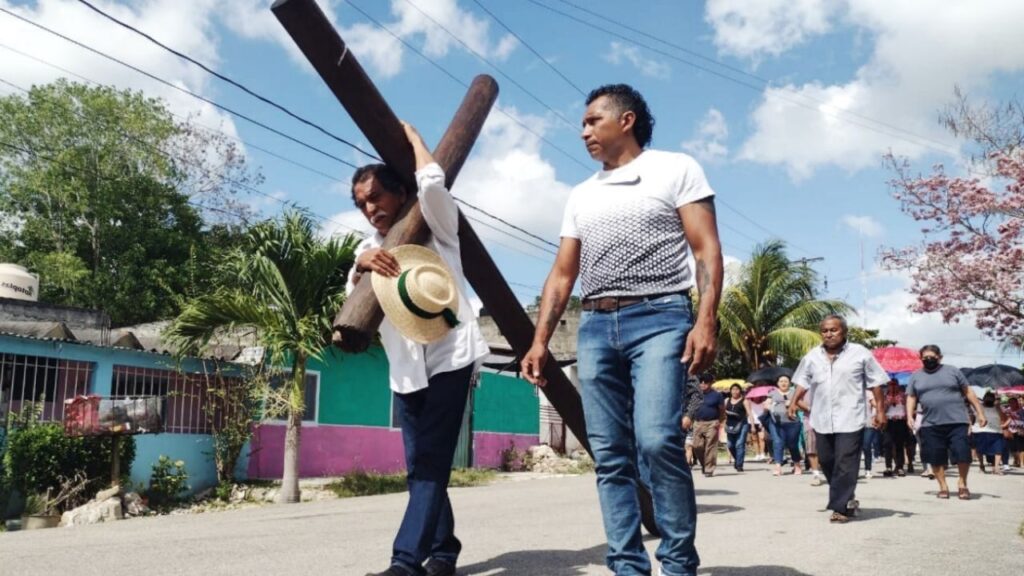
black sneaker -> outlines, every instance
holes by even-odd
[[[456,574],[455,566],[445,561],[432,558],[427,561],[424,567],[426,571],[426,576],[455,576]]]
[[[409,571],[397,565],[392,565],[386,570],[382,572],[376,573],[367,573],[366,576],[414,576]]]

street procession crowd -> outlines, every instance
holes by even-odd
[[[594,456],[597,492],[607,541],[606,566],[617,576],[649,576],[656,570],[641,536],[640,485],[648,489],[660,542],[655,553],[660,576],[695,576],[701,561],[696,548],[697,508],[691,458],[709,478],[715,474],[720,434],[724,431],[733,467],[743,472],[749,436],[755,459],[771,459],[774,475],[810,473],[815,483],[828,483],[829,522],[842,525],[857,516],[855,492],[863,458],[865,477],[873,475],[876,456],[885,457],[883,476],[902,477],[916,472],[915,462],[939,483],[939,498],[950,498],[945,472],[951,462],[959,468],[958,498],[971,498],[966,481],[973,450],[981,457],[991,456],[993,474],[1021,464],[1022,413],[1011,389],[976,395],[961,370],[943,364],[940,348],[928,345],[913,355],[913,369],[883,367],[872,351],[849,340],[844,318],[826,315],[820,322],[821,345],[813,347],[793,370],[729,384],[723,396],[708,371],[716,357],[718,308],[724,280],[714,192],[697,160],[683,153],[649,149],[655,121],[642,95],[626,84],[608,84],[589,92],[581,125],[582,144],[601,168],[573,189],[564,208],[559,249],[543,289],[533,342],[521,359],[522,375],[537,387],[547,387],[547,375],[559,370],[546,348],[579,281],[582,309],[577,340],[577,368],[588,443]],[[352,177],[351,200],[377,232],[359,244],[347,289],[369,280],[385,315],[380,330],[405,451],[409,500],[396,534],[388,569],[367,576],[450,576],[456,574],[462,543],[455,533],[455,514],[447,490],[470,382],[489,350],[469,304],[460,252],[459,211],[445,184],[445,174],[414,127],[403,125],[415,159],[415,191],[384,163],[360,167]],[[426,244],[385,248],[385,237],[414,197],[431,234]],[[701,374],[699,388],[689,382]]]
[[[941,349],[930,344],[917,351],[889,346],[871,351],[886,376],[880,403],[865,387],[865,420],[861,429],[859,479],[900,478],[919,473],[922,478],[939,480],[938,499],[949,499],[949,489],[945,479],[946,466],[956,464],[959,476],[957,498],[970,500],[967,478],[974,462],[982,474],[1004,475],[1024,467],[1024,372],[1003,365],[991,365],[975,370],[941,364]],[[814,487],[826,483],[819,459],[812,406],[806,395],[798,400],[795,383],[803,382],[806,376],[784,367],[768,367],[752,373],[747,380],[727,379],[716,381],[712,373],[702,373],[688,389],[699,401],[683,427],[689,430],[686,442],[687,458],[692,466],[699,466],[705,477],[714,476],[721,444],[727,447],[727,462],[736,472],[743,472],[747,459],[770,464],[773,476],[808,474]],[[935,394],[931,388],[936,382],[946,386],[946,392]],[[885,414],[884,426],[877,425],[876,414]],[[837,514],[834,521],[846,521]]]

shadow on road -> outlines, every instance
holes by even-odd
[[[879,508],[860,508],[857,513],[857,520],[869,520],[890,517],[909,518],[915,514],[911,512]]]
[[[699,514],[724,514],[732,512],[737,512],[745,509],[742,507],[732,505],[710,504],[698,504],[697,508]]]
[[[708,567],[698,569],[698,575],[715,576],[813,576],[790,567],[782,566],[762,565],[760,566],[732,567],[728,566]]]
[[[725,490],[717,489],[713,490],[695,489],[695,495],[699,497],[702,496],[730,496],[737,495],[738,492],[730,490]]]
[[[605,560],[606,545],[602,543],[591,548],[580,550],[537,550],[506,553],[483,562],[459,567],[459,574],[470,575],[486,573],[490,576],[535,576],[541,574],[548,576],[578,576],[586,574],[586,568],[593,565],[604,566]]]

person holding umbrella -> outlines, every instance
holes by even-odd
[[[829,500],[827,508],[832,511],[830,523],[847,523],[860,506],[855,497],[866,413],[865,389],[869,390],[879,406],[883,402],[881,388],[890,378],[866,347],[847,341],[848,327],[844,317],[829,314],[820,324],[821,345],[812,349],[802,358],[792,380],[798,385],[796,395],[789,407],[789,417],[795,418],[798,404],[809,390],[812,400],[811,420],[816,436],[819,461],[829,485]],[[885,412],[879,409],[875,416],[874,427],[883,428],[885,424]]]
[[[798,475],[802,473],[800,462],[801,458],[799,447],[801,428],[800,420],[796,416],[795,412],[789,409],[797,405],[794,399],[795,391],[791,386],[791,379],[787,376],[780,376],[777,382],[778,388],[769,393],[769,397],[772,422],[772,439],[775,465],[774,476],[780,476],[782,472],[782,464],[784,460],[784,453],[787,448],[792,459],[794,475]]]
[[[961,500],[970,500],[970,492],[967,486],[967,479],[972,460],[968,436],[970,419],[964,401],[965,397],[973,408],[982,427],[987,426],[987,419],[978,400],[962,372],[955,367],[942,364],[941,349],[935,345],[926,345],[919,350],[924,368],[913,373],[907,388],[907,414],[915,414],[919,404],[924,408],[920,425],[914,424],[919,433],[921,461],[929,466],[939,484],[938,499],[948,499],[950,494],[946,480],[946,472],[951,456],[959,471],[958,496]]]

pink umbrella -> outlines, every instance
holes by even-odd
[[[771,391],[777,389],[773,386],[759,386],[751,389],[746,393],[745,398],[752,400],[760,398],[767,397]]]
[[[912,372],[922,369],[923,366],[917,351],[906,348],[891,346],[890,347],[874,348],[872,353],[883,369],[890,373],[905,372]]]

